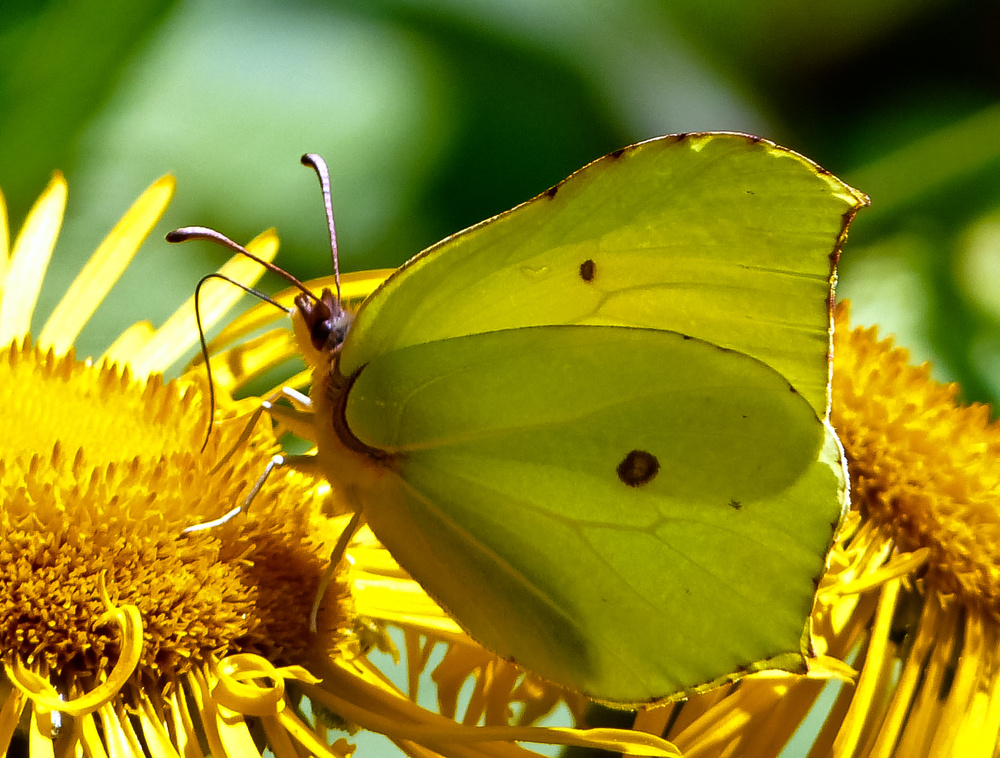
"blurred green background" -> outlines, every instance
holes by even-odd
[[[279,262],[302,277],[328,273],[325,233],[316,181],[297,161],[303,151],[320,152],[330,161],[344,269],[395,265],[438,239],[537,194],[589,161],[626,144],[669,132],[726,129],[753,132],[800,151],[871,196],[873,205],[859,216],[843,259],[840,295],[853,299],[855,322],[882,325],[920,358],[933,360],[937,377],[960,380],[968,399],[996,401],[1000,386],[1000,4],[957,0],[841,0],[836,3],[706,0],[472,0],[337,2],[73,1],[5,3],[0,18],[0,178],[15,229],[54,168],[64,169],[71,185],[67,222],[45,290],[42,312],[59,296],[84,259],[143,188],[164,172],[178,176],[178,192],[165,220],[80,341],[83,352],[99,352],[124,325],[145,317],[159,324],[225,256],[205,245],[168,246],[161,232],[187,223],[213,225],[241,242],[273,224],[285,242]]]

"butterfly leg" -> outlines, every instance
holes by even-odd
[[[182,533],[187,533],[205,530],[222,525],[240,513],[248,510],[251,503],[257,495],[271,473],[276,468],[286,464],[287,457],[276,453],[270,460],[261,475],[241,503],[222,516],[216,519],[186,527]]]
[[[262,402],[261,409],[267,411],[273,420],[290,432],[303,439],[313,441],[314,434],[312,404],[310,399],[305,395],[289,387],[284,387],[280,392]],[[277,405],[275,401],[281,398],[287,399],[293,406]]]
[[[251,415],[237,441],[210,471],[210,475],[217,473],[230,459],[237,449],[246,444],[264,411],[293,433],[306,439],[310,438],[307,430],[312,426],[309,420],[311,403],[308,397],[289,387],[284,388],[263,401]],[[248,494],[241,503],[219,518],[186,527],[182,533],[195,532],[217,527],[225,523],[240,513],[247,510],[275,467],[290,463],[303,470],[309,467],[296,460],[307,456],[286,456],[278,454],[272,457],[261,476],[257,480]],[[288,408],[274,404],[283,397],[287,399],[297,408]]]
[[[326,593],[337,567],[344,556],[347,547],[359,528],[361,520],[361,510],[354,512],[348,524],[340,535],[331,555],[328,566],[321,579],[315,596],[309,619],[310,631],[315,634],[318,630],[318,614],[321,606],[322,600]]]

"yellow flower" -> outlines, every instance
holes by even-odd
[[[267,305],[233,321],[211,345],[216,410],[210,438],[202,451],[209,405],[201,360],[167,383],[159,376],[199,341],[190,301],[158,329],[142,321],[129,328],[97,359],[77,360],[72,343],[162,214],[175,187],[170,176],[153,183],[108,235],[33,340],[29,330],[40,286],[60,228],[68,189],[58,173],[35,205],[10,250],[5,205],[0,203],[0,530],[0,751],[41,755],[258,755],[267,747],[275,756],[346,756],[354,750],[345,737],[357,726],[381,732],[413,756],[529,756],[515,741],[599,746],[635,754],[673,756],[671,745],[639,732],[533,728],[564,696],[487,653],[466,637],[364,531],[349,545],[341,571],[320,595],[317,631],[310,631],[309,617],[329,560],[348,521],[322,479],[283,465],[264,478],[266,464],[280,449],[269,423],[248,424],[261,398],[232,399],[247,383],[295,354],[290,330],[279,328],[226,347],[281,314]],[[404,693],[368,657],[375,648],[394,652],[385,624],[402,629],[410,686]],[[242,291],[208,280],[199,304],[205,329],[224,317]],[[417,704],[417,683],[438,644],[447,650],[434,667],[437,710]],[[246,285],[262,273],[258,264],[238,255],[219,272]],[[268,231],[247,246],[263,259],[274,259],[278,239]],[[185,531],[248,501],[250,510],[209,529]],[[345,284],[355,298],[374,288],[381,275],[359,275]],[[476,691],[460,710],[459,690],[471,679]],[[582,700],[566,697],[578,713]]]
[[[286,620],[307,617],[330,549],[309,534],[327,487],[290,469],[270,478],[255,497],[250,515],[213,530],[188,534],[184,530],[239,503],[260,476],[263,462],[278,449],[270,430],[257,430],[242,444],[241,405],[220,396],[221,409],[205,452],[199,452],[207,423],[204,380],[193,372],[165,384],[158,375],[198,341],[190,302],[158,330],[142,322],[127,330],[98,361],[76,359],[71,343],[127,265],[168,204],[175,182],[168,176],[151,185],[101,244],[32,343],[29,329],[39,289],[60,228],[67,195],[66,181],[58,173],[34,206],[11,250],[5,212],[0,213],[0,266],[3,296],[0,306],[0,428],[4,428],[0,472],[0,652],[5,672],[0,711],[0,750],[27,741],[31,754],[83,750],[90,754],[170,754],[199,739],[214,755],[235,754],[252,741],[245,719],[256,716],[266,732],[291,729],[283,692],[287,682],[315,680],[296,664],[320,645],[332,650],[348,640],[342,583],[329,590],[320,636]],[[239,290],[208,287],[201,304],[209,324],[231,307]],[[260,268],[240,258],[225,266],[226,274],[252,282]],[[278,247],[273,234],[256,241],[257,254],[272,258]]]
[[[823,709],[815,727],[796,745],[811,744],[811,755],[860,756],[994,756],[1000,744],[1000,491],[1000,424],[991,421],[988,406],[956,404],[957,387],[931,381],[928,366],[911,367],[906,351],[878,339],[875,328],[849,330],[847,305],[840,305],[836,319],[832,420],[846,451],[851,474],[853,508],[839,534],[818,592],[812,620],[816,657],[807,676],[763,673],[672,707],[640,713],[635,727],[670,739],[688,756],[777,756],[827,687],[835,697]]]

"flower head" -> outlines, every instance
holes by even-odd
[[[0,374],[0,422],[5,430],[0,468],[0,652],[7,676],[5,704],[0,712],[0,742],[6,748],[24,713],[32,746],[52,741],[72,723],[76,740],[90,750],[119,740],[178,745],[187,737],[179,709],[190,693],[205,684],[202,719],[226,702],[213,691],[253,670],[252,682],[267,668],[271,679],[246,701],[259,708],[287,678],[314,681],[302,672],[274,668],[302,660],[319,645],[333,650],[350,636],[345,588],[339,582],[329,591],[320,636],[287,619],[308,618],[330,548],[312,535],[313,522],[329,488],[290,469],[268,479],[254,498],[249,515],[210,532],[186,533],[185,528],[225,511],[245,497],[278,447],[269,429],[256,429],[243,441],[245,405],[227,400],[216,420],[209,445],[201,452],[206,420],[205,381],[194,371],[165,384],[158,375],[198,339],[188,308],[181,311],[158,331],[142,323],[125,332],[100,361],[76,359],[71,343],[161,215],[175,186],[170,176],[153,184],[112,231],[51,315],[35,344],[28,330],[46,265],[55,245],[67,196],[65,180],[57,174],[29,215],[11,249],[3,213]],[[206,295],[207,310],[217,319],[233,302],[233,295],[218,287]],[[257,241],[258,252],[273,257],[277,242],[271,234]],[[239,259],[228,265],[247,280],[258,273]],[[122,707],[151,717],[135,721]]]

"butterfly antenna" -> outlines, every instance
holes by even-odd
[[[207,446],[213,428],[215,405],[215,394],[209,352],[200,313],[200,294],[202,286],[208,279],[218,275],[209,274],[202,278],[196,286],[194,296],[194,306],[202,356],[204,360],[209,388],[209,402],[208,423],[204,439],[199,452],[203,453]]]
[[[322,157],[314,153],[307,153],[300,158],[302,164],[312,168],[319,178],[327,219],[333,269],[335,278],[336,296],[338,307],[341,303],[341,288],[340,283],[338,250],[331,194],[328,166]]]
[[[215,400],[214,384],[208,347],[200,312],[200,296],[203,285],[210,279],[219,279],[227,282],[262,300],[271,304],[288,313],[286,308],[264,293],[242,284],[218,272],[205,275],[196,286],[194,296],[194,307],[201,348],[201,353],[205,363],[207,378],[209,386],[209,403],[208,426],[200,451],[204,452],[210,438],[214,422]]]
[[[273,263],[261,258],[217,231],[206,227],[196,226],[189,226],[180,228],[170,232],[165,237],[168,242],[177,243],[198,239],[207,240],[228,248],[253,260],[269,271],[276,274],[297,288],[312,300],[318,302],[319,298],[303,283],[291,274]],[[231,283],[242,286],[235,282]]]

